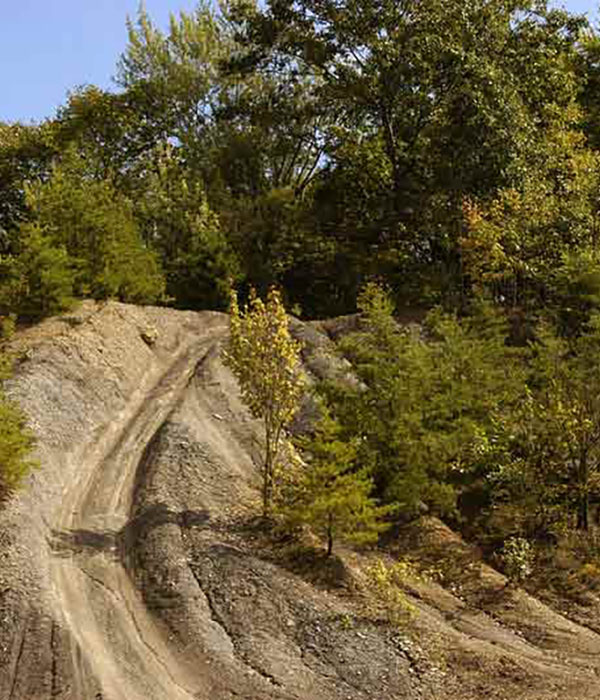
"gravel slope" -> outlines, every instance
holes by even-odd
[[[412,623],[398,630],[367,611],[355,585],[366,556],[347,554],[333,562],[294,560],[275,546],[257,523],[256,425],[242,406],[234,380],[219,361],[219,349],[226,332],[226,317],[215,313],[194,313],[110,303],[86,303],[71,317],[50,320],[22,334],[15,343],[23,356],[9,390],[23,405],[39,438],[38,454],[43,467],[32,476],[30,485],[0,516],[0,700],[105,700],[274,699],[331,700],[479,698],[591,698],[597,695],[600,666],[600,637],[591,624],[576,623],[519,590],[506,588],[502,575],[477,563],[477,575],[451,588],[425,581],[407,583],[407,591],[419,613]],[[468,571],[469,549],[441,523],[427,518],[415,528],[413,550],[439,551],[439,560],[458,550]],[[330,340],[316,328],[294,323],[294,332],[306,342],[305,363],[314,375],[346,369],[326,359]],[[600,605],[590,606],[590,616],[600,619]]]

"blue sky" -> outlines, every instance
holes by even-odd
[[[54,115],[56,108],[65,101],[68,90],[78,85],[94,84],[110,88],[117,59],[125,47],[127,38],[125,23],[127,14],[135,16],[139,0],[0,0],[0,121],[31,121]],[[193,9],[196,0],[146,0],[146,8],[156,24],[164,28],[168,25],[169,13]],[[595,13],[598,0],[559,0],[558,4],[576,12]]]

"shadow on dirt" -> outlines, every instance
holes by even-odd
[[[130,544],[153,529],[168,524],[174,524],[183,529],[202,528],[208,524],[210,517],[207,511],[172,511],[162,502],[149,507],[119,530],[95,529],[52,530],[49,540],[50,546],[56,556],[67,557],[75,555],[103,553],[117,558],[124,545]]]

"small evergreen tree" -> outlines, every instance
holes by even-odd
[[[271,287],[265,304],[252,290],[249,305],[240,311],[235,290],[230,291],[230,339],[223,361],[233,371],[239,382],[243,399],[255,418],[261,419],[264,429],[264,460],[262,469],[263,515],[268,516],[271,507],[275,477],[285,427],[289,424],[298,409],[304,383],[300,370],[300,345],[290,336],[286,313],[279,292]]]
[[[600,353],[600,316],[593,312],[588,323],[588,332],[583,336],[566,339],[558,337],[550,326],[540,326],[537,331],[537,343],[531,347],[530,372],[526,394],[517,411],[505,417],[502,428],[495,441],[496,451],[488,457],[497,464],[490,474],[494,481],[495,498],[499,504],[509,503],[521,514],[523,535],[534,536],[550,531],[558,524],[573,525],[582,530],[590,528],[590,501],[600,498],[600,373],[598,369],[598,357]]]
[[[34,225],[47,249],[56,257],[59,251],[66,251],[71,269],[74,273],[72,285],[75,295],[99,298],[116,297],[123,301],[135,303],[150,303],[161,299],[165,289],[164,279],[156,254],[143,243],[133,212],[132,202],[107,179],[97,179],[88,171],[86,162],[70,149],[53,169],[48,181],[37,181],[26,188],[31,223],[21,224],[26,234]],[[62,257],[52,265],[64,268]],[[21,255],[28,256],[26,246]]]
[[[462,321],[437,310],[429,314],[423,327],[403,327],[393,318],[394,307],[385,291],[375,285],[368,285],[360,296],[361,330],[344,338],[342,346],[361,382],[359,386],[330,385],[326,390],[346,435],[359,437],[359,461],[369,468],[380,496],[386,501],[395,503],[408,515],[416,515],[423,503],[442,513],[455,513],[456,496],[464,484],[474,480],[485,466],[479,463],[473,447],[493,429],[492,416],[514,402],[522,386],[514,349],[507,347],[504,341],[507,330],[500,317],[481,309],[470,319]]]
[[[43,233],[37,223],[21,224],[20,251],[18,255],[0,257],[0,272],[4,273],[0,285],[0,310],[17,313],[30,318],[48,315],[66,310],[73,302],[73,291],[75,272],[73,263],[64,247],[53,243],[48,236]]]
[[[182,308],[226,308],[228,300],[229,280],[239,277],[239,265],[217,216],[209,206],[203,181],[194,176],[190,170],[179,162],[171,147],[159,150],[154,156],[156,166],[150,160],[147,165],[148,174],[141,178],[141,190],[135,202],[135,211],[144,239],[159,253],[165,274],[167,296],[172,297],[176,306]]]
[[[379,534],[386,526],[382,519],[394,509],[389,506],[379,506],[371,496],[373,481],[364,470],[356,469],[357,447],[355,440],[346,441],[341,438],[340,424],[326,415],[321,421],[312,437],[298,439],[298,444],[307,455],[307,462],[302,472],[299,482],[292,491],[290,503],[283,506],[282,513],[291,525],[307,524],[325,537],[327,542],[327,556],[331,555],[335,540],[341,539],[360,544],[374,542]]]

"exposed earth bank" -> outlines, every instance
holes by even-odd
[[[38,438],[39,467],[24,490],[0,516],[0,700],[88,700],[295,699],[315,700],[528,698],[591,698],[600,696],[600,619],[598,600],[590,596],[587,612],[559,611],[511,586],[440,522],[428,517],[406,529],[380,553],[345,553],[331,562],[268,538],[257,519],[257,426],[242,406],[235,382],[218,358],[227,327],[224,315],[89,302],[69,316],[48,321],[19,335],[14,345],[20,360],[9,391],[25,409]],[[428,560],[437,576],[405,579],[405,593],[417,613],[401,626],[391,625],[360,587],[365,565],[375,557],[401,553]],[[331,369],[329,329],[295,323],[294,330],[305,342],[307,372],[318,375]]]

